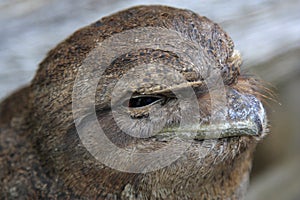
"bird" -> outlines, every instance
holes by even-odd
[[[242,199],[247,190],[252,162],[253,153],[257,144],[267,133],[267,117],[263,104],[265,88],[259,79],[254,76],[245,74],[240,70],[242,59],[229,35],[216,23],[189,10],[157,5],[148,5],[129,8],[103,18],[78,30],[50,51],[40,65],[31,83],[21,88],[3,100],[0,105],[0,199],[189,199]]]

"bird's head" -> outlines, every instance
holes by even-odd
[[[190,197],[200,191],[206,191],[212,183],[216,185],[215,195],[222,184],[232,194],[248,173],[251,163],[251,155],[257,141],[265,135],[267,122],[265,110],[261,102],[263,86],[254,77],[243,75],[240,71],[242,60],[240,54],[235,50],[231,38],[215,23],[190,11],[160,6],[142,6],[126,10],[98,21],[78,31],[51,51],[42,63],[32,84],[32,111],[29,118],[35,128],[33,140],[50,175],[60,178],[68,188],[75,189],[79,194],[100,195],[105,189],[109,193],[119,192],[123,195],[144,195],[142,191],[156,191],[156,196],[176,190],[179,196],[191,192]]]

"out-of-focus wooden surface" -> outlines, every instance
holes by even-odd
[[[143,4],[161,4],[190,9],[213,20],[222,25],[236,43],[236,49],[240,50],[244,58],[244,69],[256,74],[272,84],[277,88],[278,103],[273,103],[268,107],[271,126],[271,133],[259,146],[255,156],[252,179],[248,199],[300,199],[300,179],[298,171],[300,164],[300,109],[298,105],[300,101],[300,0],[268,0],[240,1],[236,0],[226,1],[217,0],[211,1],[202,0],[186,2],[178,0],[145,0],[137,1],[97,0],[0,0],[0,99],[22,85],[28,83],[33,76],[38,64],[50,49],[77,29],[90,23],[106,15],[131,6]]]

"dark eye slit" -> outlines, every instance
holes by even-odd
[[[146,106],[162,100],[165,98],[159,96],[145,95],[140,95],[142,96],[138,96],[132,97],[126,102],[128,107],[131,108],[137,108]]]

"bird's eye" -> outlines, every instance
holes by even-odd
[[[161,100],[162,100],[162,97],[156,96],[150,96],[144,95],[146,96],[140,96],[132,97],[126,102],[128,103],[126,103],[129,108],[135,108],[142,107],[152,104]]]

